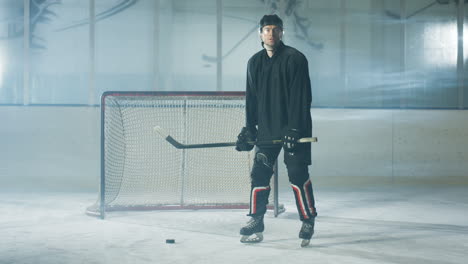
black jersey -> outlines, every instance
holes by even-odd
[[[250,128],[258,126],[258,139],[263,140],[278,139],[283,137],[284,133],[287,129],[297,129],[302,132],[302,137],[307,137],[312,135],[312,123],[310,114],[310,110],[312,98],[310,81],[308,67],[308,62],[305,56],[295,48],[285,45],[281,42],[271,59],[264,49],[252,56],[248,62],[247,71],[246,104],[246,126]]]

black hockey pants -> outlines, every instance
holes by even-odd
[[[307,157],[310,161],[310,151],[305,146],[292,155],[286,152],[284,158],[287,168],[289,180],[293,190],[296,202],[297,209],[301,220],[309,219],[317,215],[315,206],[315,202],[313,193],[312,184],[309,178]],[[266,212],[270,190],[270,181],[273,174],[273,167],[282,147],[266,148],[259,147],[256,150],[251,176],[250,212],[249,215],[252,216],[262,215]]]

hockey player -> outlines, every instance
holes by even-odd
[[[236,143],[236,151],[249,151],[253,149],[253,145],[248,144],[249,141],[266,141],[281,138],[283,141],[284,159],[295,198],[297,208],[302,225],[299,236],[303,240],[301,246],[308,246],[314,231],[314,221],[317,214],[311,182],[309,178],[308,167],[311,163],[311,147],[310,143],[297,144],[299,138],[312,136],[312,123],[310,114],[311,100],[311,90],[307,59],[302,53],[282,42],[283,30],[283,21],[276,15],[265,15],[260,21],[260,33],[263,49],[252,56],[248,62],[247,69],[246,100],[246,126],[242,128]],[[260,145],[256,150],[251,176],[250,210],[249,214],[251,218],[247,225],[240,230],[241,242],[246,243],[259,242],[263,240],[264,222],[263,220],[270,191],[270,180],[273,173],[273,165],[281,150],[281,146],[265,147]]]

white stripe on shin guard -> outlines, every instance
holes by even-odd
[[[256,187],[252,188],[251,194],[250,207],[250,214],[255,214],[257,211],[257,194],[262,191],[265,191],[270,189],[270,186],[264,186],[262,187]]]
[[[315,210],[312,206],[312,195],[309,191],[308,185],[311,185],[311,181],[309,178],[304,184],[304,188],[303,188],[305,192],[306,197],[309,209],[309,212],[313,215],[315,214]]]
[[[299,187],[293,184],[291,184],[292,187],[296,197],[297,203],[298,201],[299,207],[300,213],[301,213],[304,219],[309,219],[309,217],[306,211],[303,199],[302,198],[302,193]]]

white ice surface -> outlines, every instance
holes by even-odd
[[[245,210],[223,210],[120,212],[109,213],[105,221],[85,215],[83,210],[94,202],[96,194],[70,193],[0,193],[0,263],[45,263],[49,264],[68,263],[230,263],[360,263],[406,263],[416,264],[465,263],[468,256],[468,187],[390,187],[323,189],[316,188],[315,192],[319,216],[316,222],[316,232],[310,246],[302,249],[297,235],[300,225],[291,192],[281,192],[280,197],[288,210],[275,219],[270,211],[265,218],[265,240],[261,244],[249,245],[239,243],[238,229],[248,220]],[[175,239],[176,244],[165,244],[167,238]]]

